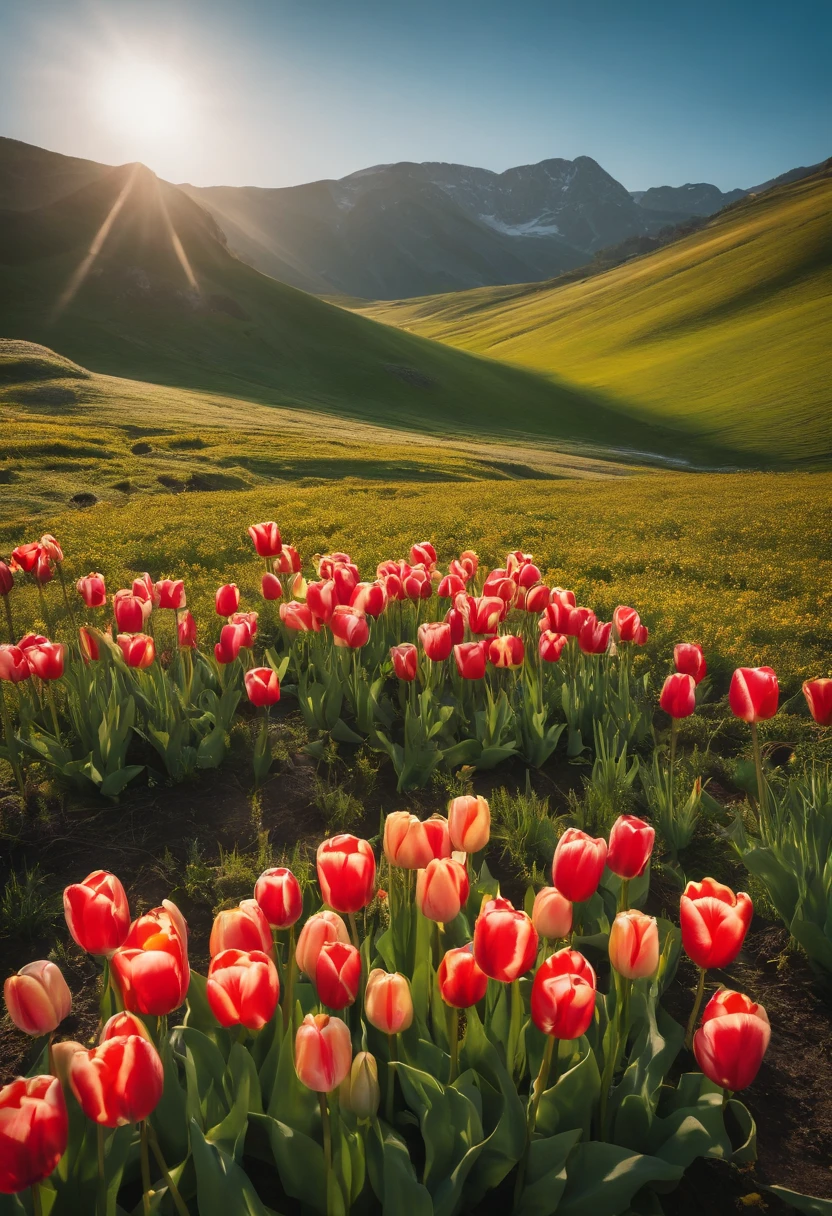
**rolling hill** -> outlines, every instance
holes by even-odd
[[[637,427],[649,419],[666,426],[683,425],[705,443],[731,447],[749,461],[773,466],[829,464],[832,456],[832,172],[829,161],[818,173],[733,205],[692,236],[595,277],[561,286],[542,284],[486,289],[371,306],[366,314],[406,329],[509,364],[560,377],[598,394],[629,414]]]

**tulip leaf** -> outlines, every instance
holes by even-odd
[[[466,1016],[466,1034],[460,1050],[461,1067],[473,1070],[480,1086],[481,1118],[484,1126],[490,1133],[466,1186],[466,1207],[475,1207],[487,1191],[497,1187],[519,1160],[525,1148],[525,1111],[513,1082],[493,1044],[489,1042],[475,1008],[470,1008]]]
[[[586,1037],[573,1041],[560,1041],[557,1045],[557,1055],[551,1072],[557,1071],[557,1081],[542,1093],[536,1124],[538,1131],[549,1137],[575,1129],[580,1130],[585,1138],[589,1138],[593,1115],[600,1093],[601,1081],[598,1063]]]
[[[552,1136],[535,1138],[530,1145],[523,1190],[514,1209],[514,1216],[547,1216],[556,1211],[567,1182],[566,1166],[569,1155],[580,1138],[581,1132],[577,1129]]]
[[[471,1145],[479,1146],[483,1138],[482,1126],[475,1108],[466,1096],[453,1086],[445,1087],[434,1077],[405,1063],[399,1063],[397,1072],[407,1104],[418,1117],[426,1152],[424,1180],[435,1199],[440,1187],[453,1179],[453,1187],[465,1180],[455,1173],[464,1160]]]
[[[208,1142],[196,1120],[191,1122],[191,1139],[197,1186],[197,1200],[200,1216],[253,1216],[268,1216],[267,1210],[261,1202],[249,1178],[235,1160],[216,1145]]]
[[[164,1157],[169,1164],[181,1163],[187,1156],[189,1149],[187,1132],[186,1095],[180,1081],[176,1059],[169,1038],[163,1038],[160,1051],[164,1072],[164,1085],[162,1097],[151,1117],[153,1127],[159,1139]]]
[[[385,1216],[433,1216],[433,1205],[427,1188],[418,1181],[406,1143],[387,1125],[376,1118],[366,1137],[367,1169],[373,1191],[381,1204]]]
[[[557,1210],[558,1216],[585,1216],[590,1212],[595,1216],[617,1216],[624,1211],[638,1190],[651,1182],[666,1183],[677,1182],[683,1175],[682,1167],[652,1156],[635,1153],[618,1145],[594,1141],[575,1145],[567,1164],[567,1183]]]
[[[327,1196],[325,1162],[322,1146],[315,1139],[296,1130],[267,1114],[252,1116],[252,1121],[266,1130],[273,1157],[284,1189],[287,1194],[322,1213],[327,1213]],[[237,1208],[231,1207],[216,1216],[236,1216]]]
[[[756,1161],[757,1157],[756,1146],[757,1133],[755,1120],[746,1106],[736,1098],[731,1098],[728,1102],[726,1108],[734,1117],[739,1127],[742,1138],[742,1142],[733,1152],[731,1159],[734,1164],[743,1164]]]
[[[190,974],[189,985],[186,999],[187,1003],[187,1009],[184,1020],[184,1026],[195,1028],[215,1041],[219,1024],[214,1016],[207,999],[207,978],[191,969]]]
[[[832,1199],[827,1199],[805,1195],[781,1186],[775,1185],[763,1188],[768,1192],[776,1196],[792,1208],[809,1216],[832,1216]]]

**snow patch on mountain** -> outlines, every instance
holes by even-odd
[[[491,228],[506,235],[513,236],[545,236],[560,235],[560,230],[557,224],[544,222],[547,217],[540,216],[524,223],[511,224],[503,222],[493,215],[480,214],[479,219]]]

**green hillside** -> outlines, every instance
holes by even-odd
[[[562,286],[487,289],[373,306],[368,314],[392,324],[516,366],[559,377],[605,398],[633,418],[632,447],[640,446],[639,429],[645,420],[692,430],[701,443],[733,448],[745,463],[821,465],[832,460],[832,174],[828,166],[818,174],[733,206],[695,235],[598,276]]]

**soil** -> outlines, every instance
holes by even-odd
[[[7,976],[32,959],[53,956],[60,963],[73,994],[73,1012],[60,1027],[60,1037],[90,1039],[96,1031],[98,968],[70,939],[59,911],[62,887],[101,867],[115,872],[125,884],[133,914],[157,905],[171,893],[171,855],[175,874],[182,875],[191,842],[198,840],[206,863],[216,864],[222,851],[256,852],[266,833],[275,858],[303,841],[313,850],[327,828],[314,802],[316,770],[312,759],[299,753],[284,761],[253,801],[250,792],[250,753],[241,751],[220,768],[183,785],[168,785],[160,774],[127,792],[120,804],[34,797],[23,814],[10,791],[0,789],[0,889],[11,872],[38,865],[56,899],[54,928],[33,937],[9,937],[0,923],[0,975]],[[738,1168],[715,1162],[698,1161],[673,1194],[661,1197],[666,1216],[723,1216],[757,1206],[775,1216],[793,1211],[764,1189],[775,1184],[832,1200],[832,1001],[802,957],[790,950],[787,931],[757,916],[738,961],[724,973],[709,974],[709,990],[723,983],[747,992],[766,1007],[773,1029],[770,1048],[756,1081],[743,1096],[758,1125],[758,1161],[755,1166]],[[378,834],[381,812],[409,806],[422,814],[444,809],[447,793],[434,788],[410,797],[397,794],[389,766],[384,766],[371,793],[359,795],[366,811],[363,821],[349,828],[370,838]],[[178,890],[175,896],[189,924],[191,965],[204,974],[213,912],[208,903]],[[0,1021],[0,1084],[32,1065],[32,1043],[4,1017]],[[560,762],[533,775],[533,787],[561,810],[568,790],[579,787],[583,769]],[[696,971],[684,957],[664,1000],[667,1009],[683,1024],[691,1008]],[[526,769],[509,765],[477,776],[473,788],[487,796],[496,786],[524,787]],[[488,860],[508,896],[522,902],[524,887],[496,857]],[[652,911],[673,907],[679,891],[656,881],[651,888]],[[482,1214],[506,1210],[497,1191],[478,1211]],[[234,902],[251,891],[229,892]]]

